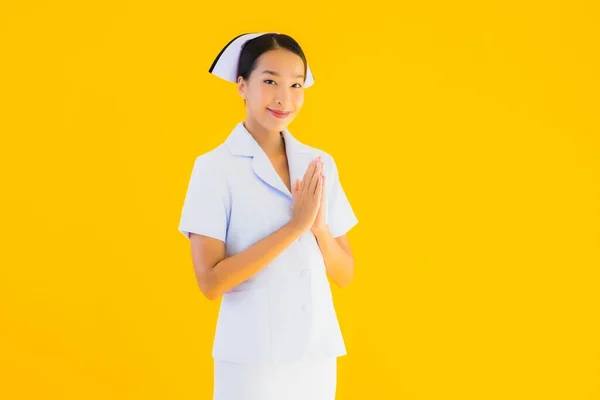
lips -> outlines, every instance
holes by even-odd
[[[275,111],[277,110],[268,109],[268,110],[271,114],[277,118],[286,118],[290,113],[291,112]]]

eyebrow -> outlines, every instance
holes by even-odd
[[[265,73],[277,76],[280,76],[277,72],[269,70],[265,70],[261,72],[263,73],[261,74],[265,74]],[[305,76],[302,74],[298,75],[295,76],[298,78],[302,78]]]

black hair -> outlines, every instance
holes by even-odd
[[[256,66],[257,59],[264,53],[271,50],[282,48],[291,51],[300,57],[304,64],[304,76],[306,81],[307,73],[307,61],[304,53],[297,41],[288,35],[275,33],[267,33],[250,40],[245,43],[242,47],[237,68],[237,72],[236,77],[242,76],[246,81]]]

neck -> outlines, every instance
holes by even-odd
[[[250,118],[243,122],[243,124],[248,131],[263,150],[267,156],[278,156],[285,152],[285,145],[284,140],[279,131],[269,131]]]

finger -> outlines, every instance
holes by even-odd
[[[301,190],[301,195],[305,200],[309,201],[314,195],[314,186],[315,188],[314,179],[319,163],[319,156],[313,160],[307,169]]]
[[[320,178],[322,171],[322,163],[319,162],[318,166],[311,182],[310,191],[311,194],[315,194],[317,189],[317,185],[320,179]]]
[[[320,179],[321,177],[321,183],[320,181],[321,186],[323,185],[322,178],[324,166],[324,163],[322,162],[320,162],[320,166],[318,171],[319,177]]]
[[[323,178],[321,174],[319,174],[319,175],[315,191],[317,204],[321,205],[320,204],[322,200],[323,182]]]
[[[322,174],[322,195],[321,202],[324,203],[325,203],[326,199],[326,183],[325,174]]]
[[[314,165],[309,174],[309,178],[308,182],[310,182],[318,177],[318,171],[319,167],[321,164],[321,158],[319,155],[314,161],[313,159]]]
[[[315,159],[311,161],[311,162],[307,168],[307,169],[304,176],[303,181],[305,181],[309,182],[313,175],[317,165],[317,159]]]
[[[298,197],[299,201],[304,201],[301,199],[304,199],[304,192],[303,194],[304,188],[304,181],[301,179],[299,179],[298,182],[297,199]]]
[[[318,161],[317,160],[315,170],[308,183],[308,195],[313,196],[315,192],[318,180],[319,174],[319,169],[320,165]]]

